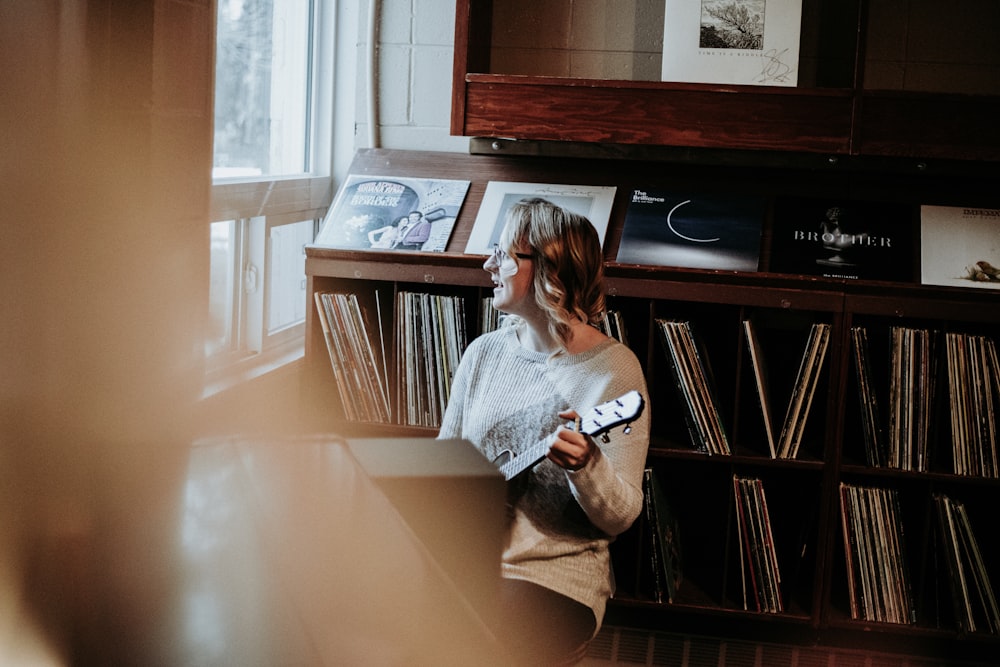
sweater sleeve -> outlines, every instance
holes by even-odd
[[[594,526],[609,536],[616,536],[628,529],[642,511],[643,495],[641,489],[625,476],[620,475],[609,457],[600,449],[598,455],[584,468],[578,471],[567,471],[572,493]]]
[[[599,452],[583,469],[566,472],[572,494],[593,525],[608,535],[615,536],[629,528],[642,511],[643,503],[642,481],[649,441],[649,410],[648,405],[630,425],[626,434],[624,425],[610,430],[607,444],[597,437]],[[633,355],[630,363],[620,363],[612,388],[617,396],[630,389],[637,389],[645,399],[648,395],[642,370]]]

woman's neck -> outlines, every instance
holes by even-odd
[[[519,340],[522,346],[532,351],[551,354],[563,348],[561,344],[553,337],[544,321],[540,322],[524,319],[525,326],[519,331]],[[577,321],[570,325],[565,350],[568,354],[576,354],[587,351],[604,341],[607,337],[595,328],[582,321]]]

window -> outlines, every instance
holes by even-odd
[[[311,0],[219,0],[216,53],[215,130],[213,177],[218,178],[233,176],[276,176],[307,173],[309,169],[310,107],[310,86],[313,12]]]
[[[210,329],[204,346],[209,370],[219,372],[242,366],[275,363],[302,345],[306,308],[305,245],[311,243],[332,196],[330,172],[331,81],[322,81],[316,72],[333,70],[325,60],[331,52],[333,3],[328,0],[219,0],[217,25],[214,152],[211,239]]]
[[[267,272],[268,280],[265,295],[266,311],[269,317],[264,330],[269,336],[277,335],[304,321],[307,300],[306,293],[305,264],[305,246],[313,241],[317,232],[313,219],[270,227],[267,237],[271,250]]]
[[[305,246],[313,241],[319,220],[312,218],[287,222],[282,214],[212,222],[211,230],[210,330],[206,340],[205,352],[212,368],[223,368],[301,340],[306,308]]]

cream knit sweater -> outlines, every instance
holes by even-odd
[[[545,460],[510,484],[511,514],[502,560],[502,576],[536,583],[593,608],[598,629],[602,623],[607,598],[614,592],[608,547],[613,538],[629,527],[643,509],[642,479],[649,439],[649,405],[625,434],[623,426],[611,430],[608,444],[596,439],[601,451],[582,469],[573,473]],[[527,350],[519,343],[516,326],[507,326],[477,338],[467,347],[453,381],[449,402],[440,431],[440,438],[465,438],[492,460],[506,448],[516,453],[551,437],[562,421],[557,413],[571,408],[580,413],[636,389],[649,400],[641,366],[631,349],[611,339],[584,353],[551,356]]]

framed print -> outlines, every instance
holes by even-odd
[[[543,198],[561,207],[588,218],[597,231],[603,247],[616,190],[615,186],[599,186],[489,181],[464,253],[487,255],[499,239],[507,212],[512,205],[523,199],[535,197]]]

